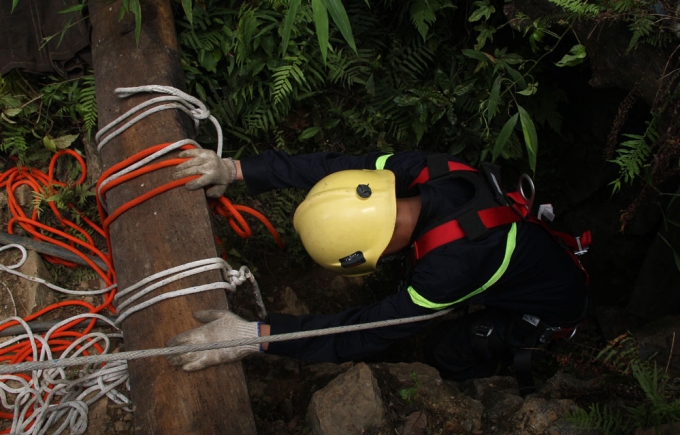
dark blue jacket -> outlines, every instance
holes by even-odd
[[[445,305],[464,299],[453,307],[473,304],[502,309],[516,314],[531,314],[550,324],[573,322],[582,315],[586,304],[584,275],[574,262],[545,229],[533,223],[522,221],[517,224],[516,245],[504,274],[489,288],[469,298],[465,298],[483,285],[498,271],[505,257],[510,225],[500,227],[473,241],[462,239],[435,249],[418,261],[407,284],[419,297],[432,303]],[[241,161],[243,176],[251,194],[282,188],[294,187],[309,189],[323,177],[333,172],[350,169],[376,169],[376,161],[385,153],[372,153],[365,156],[352,156],[336,153],[317,153],[292,157],[280,152],[268,151],[258,156]],[[357,359],[381,351],[396,340],[409,336],[427,326],[428,321],[390,327],[290,341],[270,343],[268,353],[289,356],[305,360],[340,362]],[[469,200],[473,191],[467,183],[450,179],[432,181],[409,191],[409,186],[425,166],[428,152],[398,152],[387,159],[384,168],[395,173],[397,198],[420,194],[422,206],[412,243],[430,223],[444,219]],[[413,298],[413,294],[403,289],[381,301],[367,306],[350,308],[337,314],[327,315],[314,314],[298,316],[270,314],[271,335],[429,314],[434,311]]]

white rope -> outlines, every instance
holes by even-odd
[[[89,296],[103,294],[112,290],[116,285],[114,284],[103,289],[97,290],[78,291],[68,289],[58,286],[40,278],[24,274],[16,270],[24,264],[27,258],[27,252],[26,248],[18,244],[10,244],[0,247],[0,252],[10,249],[17,249],[21,251],[22,256],[15,264],[8,266],[0,263],[0,270],[20,277],[24,279],[42,284],[58,292],[71,295],[84,296]]]
[[[137,122],[152,114],[169,109],[179,109],[193,118],[196,128],[201,120],[208,119],[212,122],[217,131],[217,153],[221,158],[223,145],[223,136],[221,128],[217,120],[200,100],[173,87],[154,85],[125,88],[117,88],[114,92],[121,98],[126,98],[141,93],[156,93],[169,94],[170,96],[153,98],[138,105],[117,118],[99,131],[95,137],[100,151],[107,143]],[[138,112],[151,107],[116,130],[110,131]],[[170,101],[171,103],[155,106],[154,104],[166,102]]]
[[[259,289],[251,272],[245,265],[238,270],[234,270],[223,258],[215,258],[200,260],[174,267],[150,276],[135,284],[120,291],[114,298],[114,302],[121,300],[124,296],[128,296],[125,300],[115,305],[120,313],[115,323],[120,325],[125,318],[134,313],[163,300],[186,295],[217,289],[223,289],[231,291],[235,291],[238,286],[249,280],[253,283],[253,289],[260,301]],[[135,301],[166,285],[184,278],[212,270],[219,270],[222,274],[224,281],[189,287],[174,291],[163,293],[135,306],[131,306]],[[258,314],[262,320],[267,316],[263,305],[258,307]]]
[[[87,427],[87,415],[89,406],[105,396],[118,405],[130,405],[130,400],[117,389],[122,385],[129,389],[126,360],[118,360],[100,367],[90,364],[84,364],[77,374],[67,372],[61,367],[33,370],[29,380],[11,373],[19,373],[15,365],[2,366],[7,370],[0,373],[0,404],[13,414],[10,434],[35,435],[45,434],[51,428],[50,434],[58,435],[68,429],[68,433],[76,435],[84,433]],[[116,329],[114,324],[104,316],[98,314],[86,313],[69,318],[56,324],[42,337],[33,333],[27,323],[19,317],[14,317],[3,320],[0,324],[16,321],[24,328],[25,332],[0,345],[0,349],[8,347],[18,342],[28,339],[31,345],[33,362],[42,363],[55,361],[48,344],[51,337],[60,327],[79,319],[100,319]],[[85,351],[91,353],[96,352],[95,344],[102,345],[103,354],[108,354],[111,346],[110,339],[122,339],[122,332],[107,333],[93,332],[74,341],[61,353],[61,359],[79,359]],[[42,344],[38,351],[38,343]],[[52,427],[58,423],[57,429]]]

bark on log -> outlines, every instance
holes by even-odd
[[[169,366],[165,358],[130,361],[129,366],[132,399],[135,407],[135,433],[143,434],[252,434],[256,432],[241,363],[213,367],[190,374]],[[140,102],[149,99],[149,95],[120,100],[113,94],[114,88],[156,84],[185,89],[172,16],[170,0],[146,0],[142,2],[142,28],[139,47],[136,43],[134,18],[130,14],[119,21],[121,3],[95,1],[89,3],[92,28],[92,45],[100,128]],[[207,204],[203,192],[176,188],[129,210],[112,223],[110,230],[114,264],[120,289],[133,284],[154,273],[195,260],[217,257]],[[192,316],[193,312],[204,309],[227,309],[228,305],[224,290],[213,291],[166,300],[132,315],[123,322],[126,350],[163,347],[172,336],[200,325]],[[187,116],[176,110],[165,110],[135,125],[106,146],[101,153],[105,169],[150,146],[191,137],[194,129]],[[164,169],[127,182],[109,191],[106,199],[111,211],[150,190],[171,180],[171,169]],[[163,287],[163,292],[222,280],[218,272],[206,273]]]

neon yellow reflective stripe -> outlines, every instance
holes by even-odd
[[[456,301],[448,303],[436,303],[430,301],[418,294],[416,290],[410,285],[407,290],[412,300],[416,305],[433,310],[440,310],[462,302],[486,290],[498,281],[506,271],[516,246],[516,238],[517,232],[516,223],[512,223],[511,229],[508,233],[504,258],[499,268],[484,285],[460,299]]]
[[[389,157],[393,155],[394,154],[387,154],[379,157],[376,161],[375,165],[377,170],[383,170],[385,166],[386,162]]]

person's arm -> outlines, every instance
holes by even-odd
[[[307,190],[312,188],[320,179],[334,172],[351,169],[376,169],[376,161],[386,153],[375,152],[362,156],[353,156],[340,153],[315,153],[291,156],[283,152],[270,150],[255,156],[238,161],[240,176],[247,184],[249,193],[253,195],[275,189],[288,188],[301,188]]]
[[[394,326],[390,326],[302,339],[269,343],[266,349],[268,353],[305,360],[320,361],[339,363],[360,358],[380,352],[396,341],[414,334],[430,323],[421,321]],[[351,308],[336,314],[314,314],[297,316],[271,313],[268,334],[273,335],[352,325],[431,314],[433,311],[416,306],[405,291],[401,291],[379,302],[363,307]]]
[[[194,314],[195,319],[205,324],[173,337],[167,346],[176,346],[211,343],[270,336],[284,333],[316,330],[330,327],[351,325],[428,314],[433,312],[416,306],[402,296],[407,292],[401,292],[377,303],[363,308],[355,308],[333,315],[314,315],[296,316],[271,314],[270,324],[246,321],[228,310],[214,310],[200,311]],[[295,357],[301,359],[334,362],[340,362],[358,358],[379,352],[398,339],[411,335],[429,323],[421,321],[400,325],[279,342],[240,345],[232,347],[173,355],[168,357],[169,365],[180,366],[187,371],[195,371],[214,365],[238,361],[247,355],[264,351],[274,354]]]

